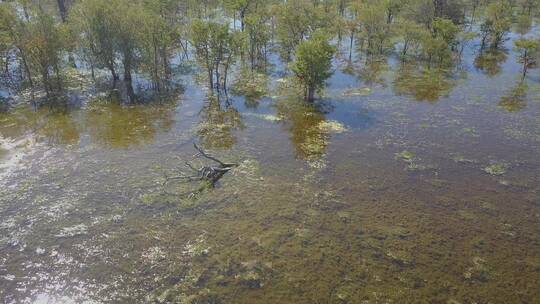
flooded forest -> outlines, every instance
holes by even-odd
[[[540,303],[540,68],[540,0],[0,0],[0,304],[140,303],[223,304],[291,303],[380,304],[398,303],[469,304]]]

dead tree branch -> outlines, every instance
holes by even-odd
[[[191,163],[186,161],[185,164],[188,169],[192,171],[192,175],[187,175],[181,174],[177,176],[167,177],[163,185],[167,185],[169,182],[181,180],[187,182],[203,181],[207,183],[210,187],[214,187],[217,182],[228,172],[239,165],[234,163],[226,163],[213,156],[206,152],[195,143],[194,144],[194,148],[199,152],[193,156],[192,160],[201,157],[212,161],[218,164],[217,166],[203,166],[199,169],[195,168]],[[190,197],[191,195],[194,193],[190,193]],[[200,192],[200,188],[198,191]]]

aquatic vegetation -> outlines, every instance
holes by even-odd
[[[282,121],[283,118],[275,115],[269,114],[248,113],[247,113],[244,113],[245,116],[249,116],[256,117],[256,118],[268,121],[274,122],[278,121]]]
[[[367,87],[363,87],[365,88],[353,88],[345,90],[342,94],[343,96],[347,97],[362,96],[366,96],[371,94],[371,88]]]
[[[348,131],[348,129],[341,123],[336,121],[328,120],[324,120],[326,121],[321,121],[318,126],[319,129],[324,132],[329,133],[343,133]]]
[[[502,64],[506,61],[508,56],[506,50],[496,49],[489,49],[480,53],[475,59],[474,63],[476,68],[484,72],[487,76],[493,77],[500,73],[502,68],[501,69]]]
[[[524,109],[527,105],[526,97],[527,91],[527,87],[526,83],[520,82],[517,86],[513,87],[508,93],[508,94],[502,97],[498,105],[509,112],[516,112]]]
[[[460,154],[453,154],[451,158],[454,162],[459,163],[474,163],[477,161],[470,159],[469,159],[464,156]]]
[[[192,258],[195,257],[201,256],[205,256],[209,254],[211,247],[207,246],[206,244],[206,240],[204,235],[200,235],[196,240],[188,242],[185,246],[182,252],[185,255],[187,255]]]
[[[539,193],[537,167],[539,157],[540,127],[536,73],[530,73],[527,94],[510,96],[521,66],[513,60],[482,70],[469,69],[475,55],[494,51],[478,49],[479,39],[466,45],[449,20],[454,19],[459,28],[473,17],[458,1],[447,1],[444,19],[432,24],[431,10],[422,10],[425,1],[362,1],[360,20],[347,5],[341,15],[337,1],[272,3],[261,1],[225,1],[225,10],[211,2],[179,9],[176,1],[136,1],[136,15],[153,16],[138,27],[148,45],[170,44],[163,50],[143,49],[134,68],[133,90],[143,95],[137,104],[124,104],[125,85],[118,81],[113,91],[104,70],[95,65],[95,85],[82,49],[65,49],[64,75],[67,94],[74,97],[67,106],[31,106],[19,103],[46,96],[38,88],[23,91],[6,113],[0,113],[0,302],[141,303],[381,303],[514,303],[518,294],[520,302],[533,303],[539,298],[540,266],[540,232],[537,220]],[[244,51],[227,75],[238,76],[228,92],[208,96],[209,76],[195,74],[200,70],[184,37],[191,24],[183,24],[177,36],[159,35],[178,30],[170,25],[189,16],[223,24],[229,20],[244,46],[264,47],[249,27],[261,26],[281,33],[268,48]],[[318,27],[343,38],[353,32],[349,74],[336,72],[328,82],[328,96],[311,104],[302,100],[285,61],[279,58],[281,40],[293,44],[309,36]],[[163,184],[166,178],[184,172],[186,160],[198,171],[209,163],[192,159],[194,140],[222,159],[239,164],[212,187],[205,181]],[[185,84],[184,96],[162,97],[152,83],[154,67],[160,79],[170,72],[171,82]],[[508,115],[499,101],[506,96],[521,98],[523,107]],[[259,52],[256,67],[245,76],[241,69],[250,52]],[[299,29],[298,20],[307,18],[311,27],[300,38],[283,29]],[[405,58],[397,58],[391,46],[403,50],[404,34],[411,35]],[[519,35],[514,33],[500,43],[509,47]],[[70,68],[69,57],[74,51],[79,69]],[[3,37],[0,28],[0,61],[4,62]],[[486,72],[499,68],[500,77],[488,77]],[[337,58],[332,68],[340,69],[344,58]],[[508,58],[517,58],[517,50],[507,49]],[[341,41],[341,52],[348,52],[350,47]],[[476,23],[465,31],[480,31]],[[539,34],[534,23],[530,38]],[[282,11],[290,5],[303,10]],[[398,28],[406,19],[411,28]],[[223,84],[224,75],[211,75]],[[516,1],[515,15],[523,10]],[[9,57],[11,65],[22,61]],[[104,6],[112,1],[97,0]]]
[[[503,131],[506,136],[512,139],[517,140],[524,140],[536,142],[540,142],[540,133],[535,131],[528,128],[509,127],[505,127]]]
[[[487,264],[487,261],[480,257],[474,257],[472,260],[472,266],[468,268],[464,274],[464,278],[467,280],[475,281],[484,282],[490,279],[491,276],[489,268],[486,264]]]
[[[507,164],[503,163],[494,163],[490,165],[484,168],[483,167],[483,171],[491,175],[496,175],[494,176],[503,175],[507,172],[509,166]]]
[[[396,158],[397,159],[401,159],[407,162],[409,162],[413,161],[416,157],[416,156],[414,153],[407,150],[403,150],[402,152],[398,153],[395,154]]]
[[[79,224],[72,226],[63,228],[56,236],[60,238],[77,236],[82,235],[87,233],[88,227],[84,224]]]
[[[268,76],[264,74],[258,73],[254,73],[244,70],[232,85],[231,90],[233,94],[245,97],[245,102],[248,107],[256,107],[256,106],[260,99],[268,93]]]
[[[460,132],[463,135],[468,135],[474,137],[479,137],[479,135],[477,133],[475,128],[473,127],[465,127],[461,129]]]
[[[429,164],[425,164],[421,163],[421,160],[417,157],[415,153],[412,152],[407,150],[403,150],[402,152],[394,154],[396,160],[401,160],[407,164],[406,168],[405,169],[409,171],[416,171],[433,170],[437,169],[437,167]]]

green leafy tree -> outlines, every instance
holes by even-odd
[[[300,43],[296,49],[295,60],[292,64],[291,68],[296,78],[303,88],[306,100],[313,101],[315,96],[315,92],[324,88],[326,80],[333,74],[332,67],[332,59],[335,51],[334,47],[330,45],[327,39],[319,35],[317,35],[309,39]]]

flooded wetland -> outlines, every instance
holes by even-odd
[[[331,65],[333,72],[319,98],[309,102],[292,93],[289,67],[275,49],[270,49],[266,74],[243,75],[239,68],[232,69],[228,93],[213,97],[193,55],[173,62],[182,73],[176,80],[178,89],[166,96],[145,96],[141,102],[123,102],[122,89],[112,89],[105,75],[98,74],[96,86],[88,69],[72,70],[65,88],[70,101],[60,106],[30,104],[28,91],[2,91],[14,101],[8,110],[0,112],[0,302],[5,303],[508,303],[540,303],[540,70],[530,69],[522,79],[522,68],[514,42],[522,35],[513,30],[504,41],[499,55],[479,52],[481,38],[472,39],[457,62],[441,70],[393,55],[372,57],[355,51],[350,56],[347,38],[340,42]],[[223,162],[236,164],[213,187],[169,178],[190,172],[185,162],[196,168],[212,164],[212,160],[197,156],[194,143]],[[149,91],[147,81],[134,74],[135,95]],[[540,28],[533,24],[528,36],[538,36]]]

